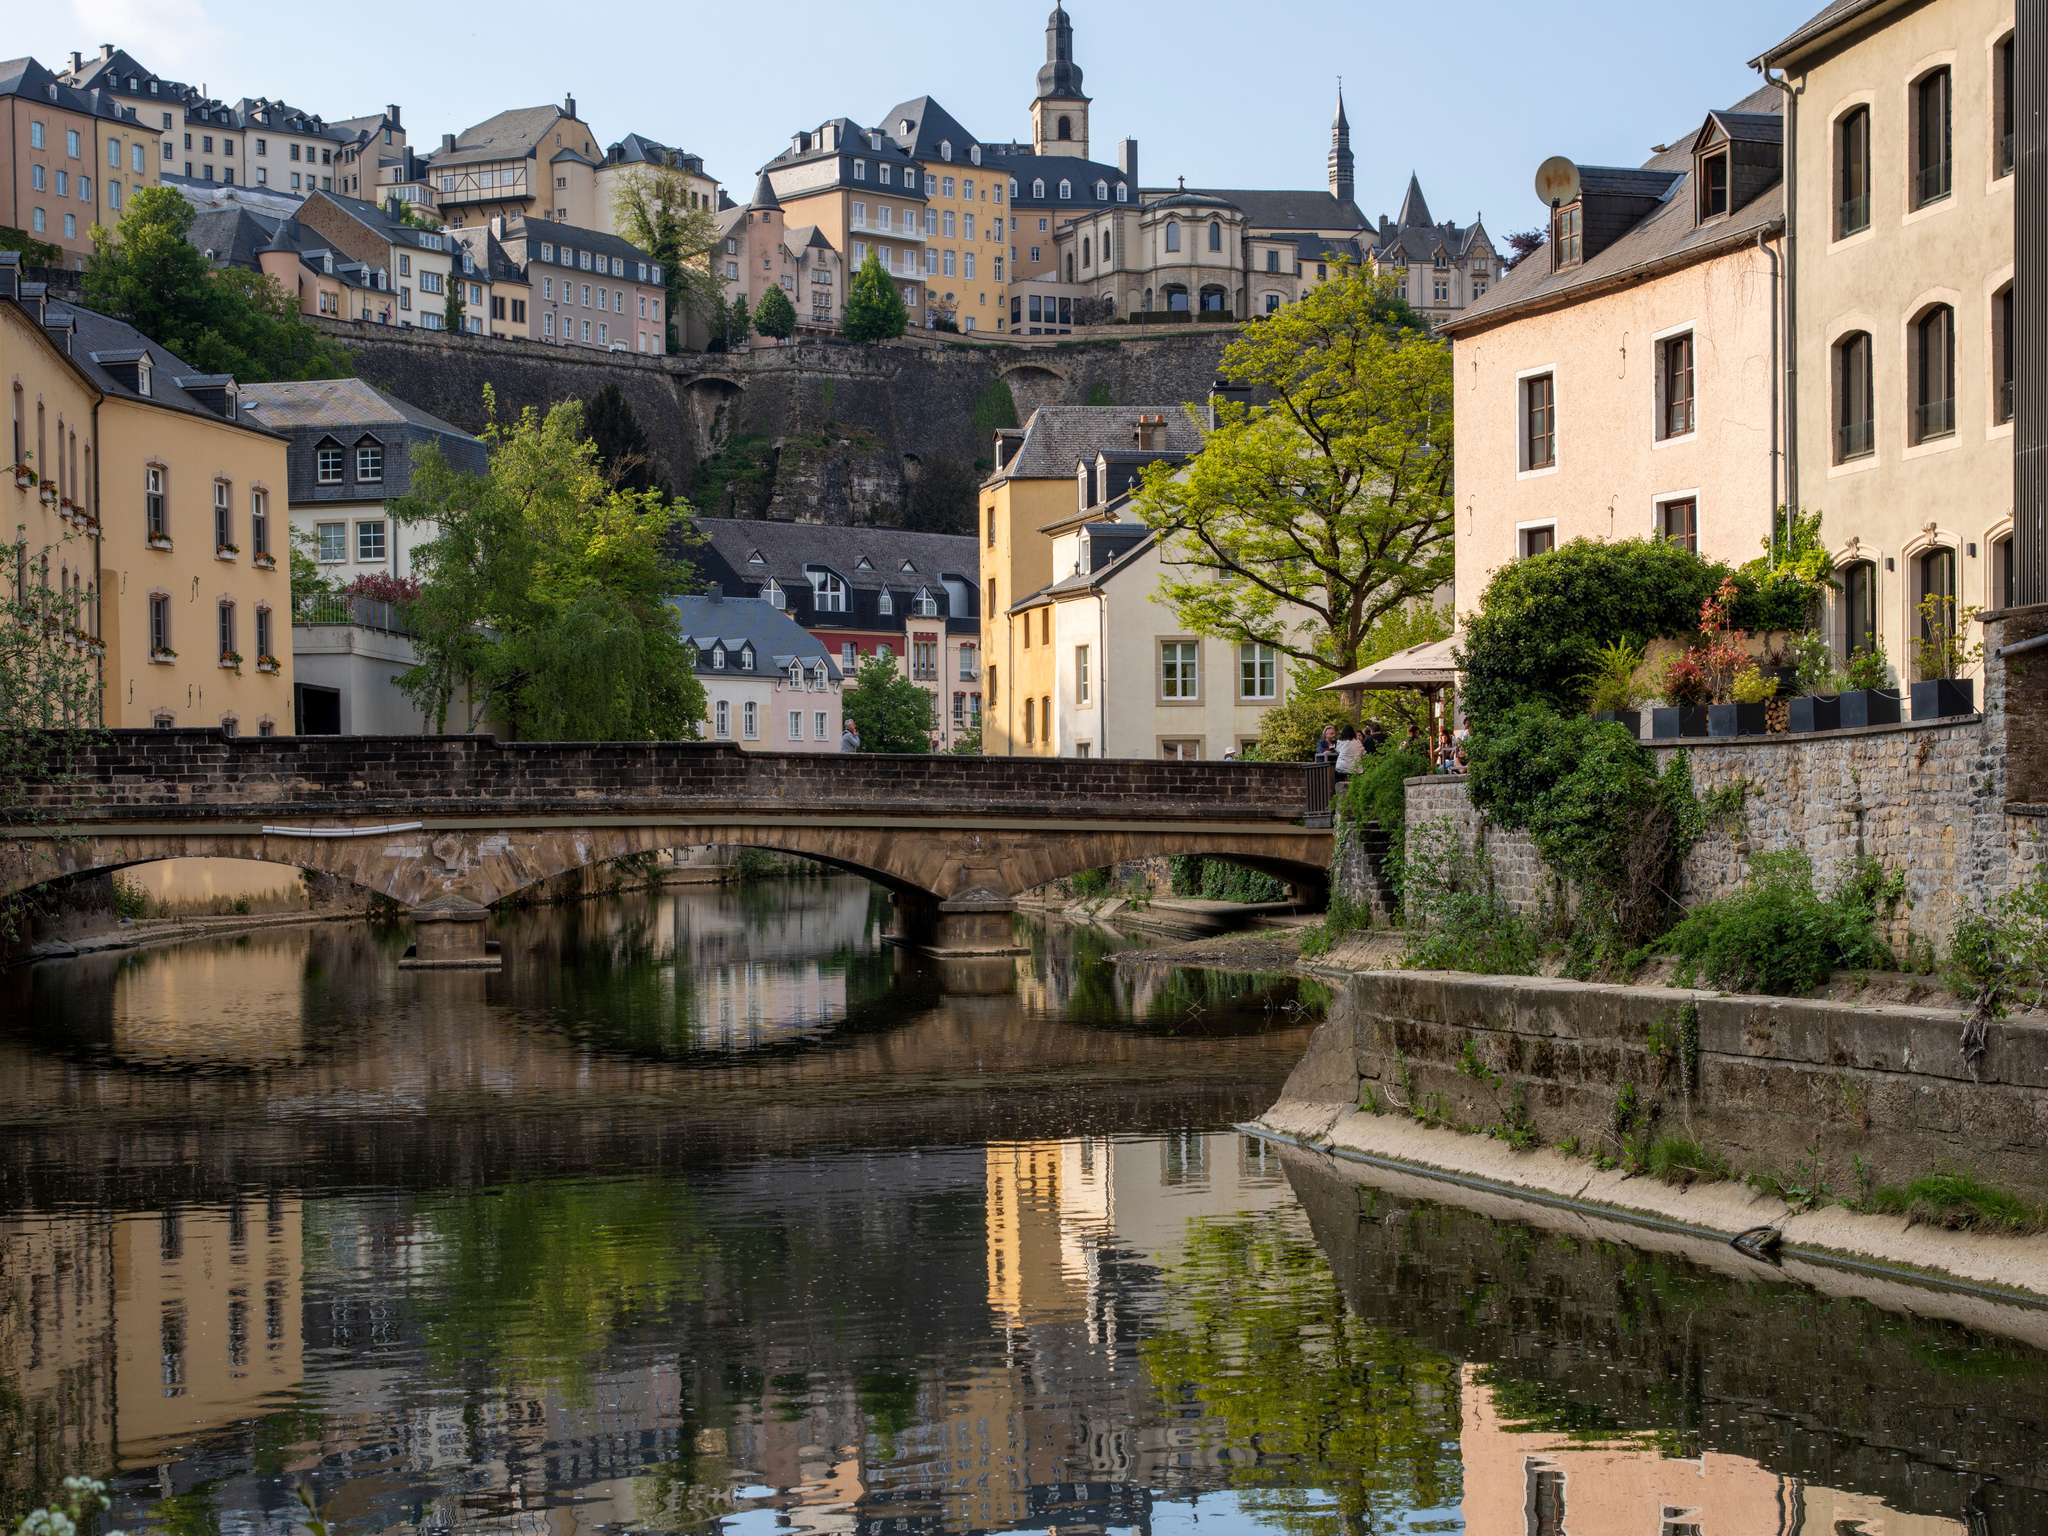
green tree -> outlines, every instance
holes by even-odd
[[[444,326],[449,333],[462,333],[466,309],[460,281],[452,277],[448,281],[447,291],[443,314]]]
[[[668,342],[670,350],[680,350],[684,344],[684,320],[691,314],[713,319],[722,288],[713,274],[712,254],[719,242],[715,214],[708,206],[692,205],[689,175],[678,166],[647,164],[621,178],[614,193],[613,212],[618,234],[643,250],[661,267],[668,309]]]
[[[744,293],[734,295],[730,301],[724,304],[721,331],[725,346],[729,349],[737,346],[748,339],[754,328]]]
[[[904,675],[895,662],[876,657],[866,660],[842,695],[842,714],[858,726],[863,751],[879,753],[929,753],[934,724],[934,695]]]
[[[421,659],[400,681],[427,714],[442,722],[459,696],[468,702],[462,729],[475,729],[487,716],[509,739],[672,740],[696,738],[706,702],[667,598],[686,588],[690,572],[666,552],[686,533],[688,508],[656,493],[611,485],[587,436],[580,402],[558,403],[543,417],[530,408],[509,424],[498,421],[494,396],[486,389],[488,468],[482,475],[460,474],[432,447],[416,456],[412,493],[393,506],[399,520],[439,530],[416,554],[423,590],[410,611]]]
[[[1199,454],[1186,466],[1148,466],[1136,509],[1170,551],[1160,590],[1184,624],[1199,633],[1268,645],[1302,661],[1346,672],[1356,666],[1376,625],[1389,615],[1436,592],[1452,570],[1452,386],[1449,351],[1396,319],[1394,279],[1342,268],[1329,283],[1248,330],[1225,351],[1220,372],[1231,383],[1254,390],[1271,403],[1249,407],[1225,403]]]
[[[786,340],[795,333],[797,317],[793,303],[779,285],[770,288],[763,294],[754,316],[754,327],[761,335],[779,340]]]
[[[0,251],[14,251],[21,254],[24,265],[38,267],[55,267],[62,261],[62,250],[54,244],[40,239],[14,226],[0,226]]]
[[[188,238],[195,211],[174,188],[149,187],[134,193],[116,231],[94,226],[94,250],[83,277],[85,305],[126,321],[200,371],[230,373],[243,382],[343,377],[353,372],[346,350],[306,323],[291,296],[265,275],[236,268],[213,269]]]
[[[904,302],[875,254],[871,251],[849,285],[843,324],[844,335],[855,341],[869,342],[900,337],[906,329],[908,317]]]
[[[585,431],[597,448],[600,462],[612,484],[633,491],[657,489],[667,494],[667,481],[658,474],[649,441],[628,401],[616,383],[607,383],[584,406]]]

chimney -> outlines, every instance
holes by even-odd
[[[504,220],[502,215],[493,215],[489,220],[489,228],[491,236],[502,240],[504,233]]]
[[[70,70],[73,75],[80,73],[83,67],[83,61],[82,54],[78,51],[72,51],[70,55]]]
[[[99,46],[100,54],[100,59],[105,60],[110,59],[114,49],[114,44],[102,42]]]
[[[1121,141],[1118,149],[1117,160],[1118,167],[1131,185],[1134,197],[1139,181],[1138,142],[1135,137],[1127,137]]]
[[[441,141],[441,152],[450,154],[456,147],[456,136],[452,133],[443,133]]]
[[[1147,415],[1138,417],[1134,433],[1137,448],[1142,451],[1163,451],[1165,440],[1165,417],[1161,415]]]
[[[401,109],[398,104],[387,104],[386,115],[391,126],[395,128],[402,126]]]
[[[573,118],[577,116],[576,103],[573,94],[565,94],[563,109],[564,116]]]

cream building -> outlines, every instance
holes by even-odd
[[[0,223],[60,249],[64,266],[81,267],[90,251],[94,224],[115,225],[134,193],[159,182],[159,130],[105,88],[78,88],[60,80],[31,57],[0,63]]]
[[[830,333],[839,329],[849,273],[839,250],[815,224],[791,224],[767,174],[762,173],[750,202],[720,210],[715,219],[720,240],[711,257],[722,294],[728,305],[743,297],[752,315],[768,289],[779,286],[795,308],[799,330]],[[767,345],[770,339],[756,336],[747,345]]]
[[[567,96],[559,107],[553,104],[503,111],[457,134],[444,135],[440,147],[427,156],[429,183],[437,206],[450,226],[457,229],[488,224],[493,217],[546,219],[586,228],[597,227],[598,173],[603,160],[592,132],[578,115],[574,96]]]
[[[928,196],[919,164],[889,136],[842,116],[793,136],[789,147],[763,167],[763,174],[789,223],[812,226],[844,258],[848,282],[872,253],[897,285],[913,328],[926,324],[926,300],[923,280],[924,216]],[[728,284],[733,280],[729,269],[722,269]],[[799,303],[799,318],[809,311]]]
[[[1572,539],[1669,538],[1712,558],[1738,564],[1759,554],[1778,503],[1773,457],[1778,442],[1774,311],[1783,263],[1781,128],[1774,91],[1765,90],[1706,121],[1638,169],[1578,166],[1581,194],[1552,212],[1552,239],[1441,328],[1452,340],[1456,431],[1456,605],[1459,615],[1473,612],[1494,570]]]
[[[450,283],[457,266],[458,245],[450,232],[409,223],[390,207],[326,192],[309,194],[292,221],[302,232],[292,242],[302,250],[312,237],[367,269],[365,288],[360,293],[364,317],[378,323],[434,330],[446,329],[445,315]]]
[[[757,598],[730,598],[714,592],[670,598],[684,637],[694,650],[694,670],[707,695],[706,741],[735,743],[749,750],[822,753],[840,750],[842,674],[820,643],[780,610]]]
[[[1788,442],[1789,500],[1822,512],[1842,584],[1829,618],[1837,645],[1850,646],[1875,633],[1905,680],[1922,597],[1946,593],[1962,608],[2005,606],[2013,592],[2015,139],[2013,0],[1941,0],[1901,5],[1839,0],[1754,62],[1789,83],[1796,401]]]
[[[640,134],[632,133],[607,147],[602,163],[596,168],[593,227],[609,233],[620,234],[615,211],[619,191],[633,180],[659,172],[672,171],[682,176],[687,207],[715,211],[720,207],[720,183],[705,170],[703,157],[660,143]]]

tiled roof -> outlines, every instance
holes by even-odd
[[[540,141],[564,115],[560,105],[551,104],[512,109],[497,113],[457,135],[455,147],[451,150],[435,152],[427,158],[436,167],[489,160],[521,157],[531,154]]]
[[[407,494],[411,488],[413,447],[432,442],[457,470],[479,474],[488,466],[485,446],[468,433],[360,379],[349,379],[251,384],[241,391],[242,410],[249,418],[288,437],[288,502],[295,506],[391,499]],[[355,482],[355,456],[344,454],[344,482],[322,485],[317,477],[316,449],[324,439],[351,450],[365,436],[382,445],[381,478],[373,482]]]
[[[1625,233],[1579,265],[1553,272],[1546,245],[1505,272],[1486,294],[1440,326],[1449,335],[1472,331],[1525,310],[1545,307],[1650,266],[1684,262],[1690,254],[1703,259],[1739,244],[1753,244],[1760,233],[1783,222],[1783,180],[1760,192],[1730,216],[1703,227],[1696,223],[1689,189],[1693,165],[1690,132],[1637,168],[1581,167],[1581,184],[1588,192],[1661,199],[1656,206]],[[1746,98],[1723,116],[1745,117],[1770,112],[1780,94],[1768,85]]]
[[[1121,406],[1052,405],[1036,408],[1023,430],[1023,440],[1008,463],[991,476],[992,482],[1004,479],[1073,479],[1078,461],[1102,450],[1132,448],[1139,416],[1164,417],[1164,453],[1192,453],[1201,450],[1203,434],[1181,403],[1157,405]]]

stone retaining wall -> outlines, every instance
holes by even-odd
[[[1824,1179],[1837,1194],[1854,1194],[1861,1167],[1874,1183],[1902,1183],[1936,1170],[1958,1170],[2045,1202],[2048,1192],[2048,1018],[2036,1016],[1993,1024],[1977,1080],[1966,1071],[1958,1047],[1960,1010],[1736,996],[1677,989],[1411,972],[1373,972],[1351,977],[1282,1093],[1282,1104],[1365,1105],[1472,1129],[1495,1127],[1522,1117],[1542,1144],[1575,1137],[1583,1151],[1621,1154],[1623,1134],[1687,1136],[1726,1158],[1737,1172]],[[1631,1085],[1644,1119],[1625,1130],[1616,1124],[1623,1085]]]

